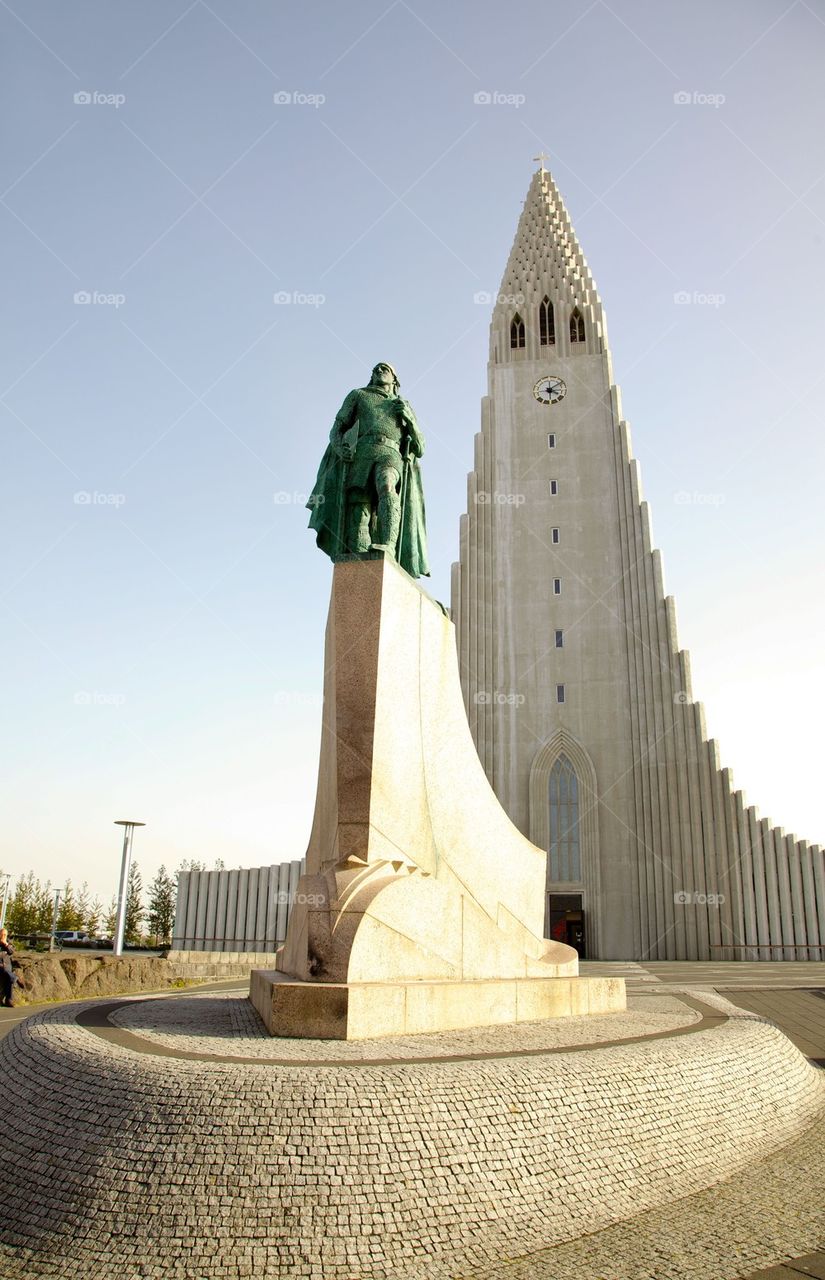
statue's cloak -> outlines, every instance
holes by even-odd
[[[316,545],[335,561],[346,554],[346,493],[348,462],[342,459],[331,443],[323,455],[314,487],[306,505],[311,511],[309,527],[316,531]],[[397,562],[413,578],[430,575],[427,556],[425,508],[420,466],[417,457],[411,456],[403,459],[401,483],[402,519],[397,550]]]

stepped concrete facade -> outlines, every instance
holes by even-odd
[[[543,166],[532,180],[492,316],[488,381],[452,580],[452,601],[463,693],[473,736],[486,774],[513,823],[547,853],[545,932],[590,957],[668,959],[819,959],[825,952],[825,872],[822,849],[776,827],[745,800],[706,733],[703,707],[692,698],[689,655],[679,647],[674,600],[666,595],[660,554],[652,544],[650,518],[612,370],[603,307],[557,187]]]

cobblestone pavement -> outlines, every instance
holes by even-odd
[[[175,1049],[196,1049],[199,1053],[270,1059],[361,1061],[394,1059],[405,1061],[444,1055],[504,1054],[623,1039],[666,1031],[698,1022],[702,1015],[670,994],[631,999],[627,1013],[557,1019],[492,1028],[484,1028],[355,1042],[271,1038],[250,1001],[237,993],[221,997],[195,995],[170,1002],[150,1001],[125,1004],[110,1015],[110,1021],[152,1043]]]
[[[74,1275],[95,1280],[185,1280],[302,1277],[318,1280],[444,1280],[458,1276],[642,1280],[725,1280],[820,1242],[813,1187],[822,1199],[824,1077],[774,1027],[709,993],[704,999],[729,1018],[637,1042],[513,1054],[492,1060],[372,1062],[361,1059],[309,1068],[301,1063],[190,1061],[130,1051],[75,1023],[80,1006],[50,1009],[19,1024],[0,1045],[4,1087],[4,1153],[15,1183],[0,1220],[0,1273],[4,1280],[36,1280]],[[244,1017],[236,1001],[189,996],[155,1002],[154,1025],[140,1034],[176,1035],[191,1045],[227,1047],[227,1019]],[[682,1020],[669,996],[645,995],[629,1019]],[[197,1026],[197,1006],[215,1010],[216,1025]],[[129,1002],[128,1017],[147,1017],[147,1003]],[[247,1022],[248,1044],[262,1044],[264,1038]],[[187,1032],[175,1028],[175,1009],[189,1021]]]
[[[824,1119],[809,1129],[803,1138],[717,1186],[574,1241],[488,1266],[456,1273],[457,1280],[605,1280],[800,1280],[800,1272],[775,1270],[777,1263],[825,1246],[825,1123]],[[810,1271],[806,1274],[825,1278],[825,1267]]]

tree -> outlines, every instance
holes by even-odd
[[[88,904],[85,915],[83,925],[84,930],[94,937],[97,936],[100,927],[100,923],[103,910],[101,901],[99,897],[95,897],[95,899]]]
[[[82,928],[83,921],[78,899],[71,882],[68,878],[61,891],[56,927],[59,930],[78,930]]]
[[[193,859],[183,859],[179,865],[175,874],[176,881],[181,873],[186,872],[198,872],[206,870],[206,863]]]
[[[14,893],[9,900],[7,910],[7,927],[12,936],[24,936],[30,934],[50,932],[52,922],[53,900],[53,893],[48,882],[44,886],[30,871],[18,879]]]
[[[139,942],[141,937],[141,922],[145,914],[142,903],[142,896],[143,892],[142,877],[137,862],[133,861],[130,868],[127,890],[125,917],[124,940],[131,943]]]
[[[168,874],[164,865],[161,866],[149,889],[149,898],[147,918],[148,932],[154,936],[156,944],[167,945],[171,938],[175,915],[175,883]]]
[[[117,925],[117,900],[113,896],[104,916],[104,929],[106,937],[113,939],[114,937]]]

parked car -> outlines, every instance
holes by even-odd
[[[76,943],[82,943],[87,944],[92,942],[93,940],[89,934],[83,931],[57,930],[54,935],[56,941],[61,945]]]

